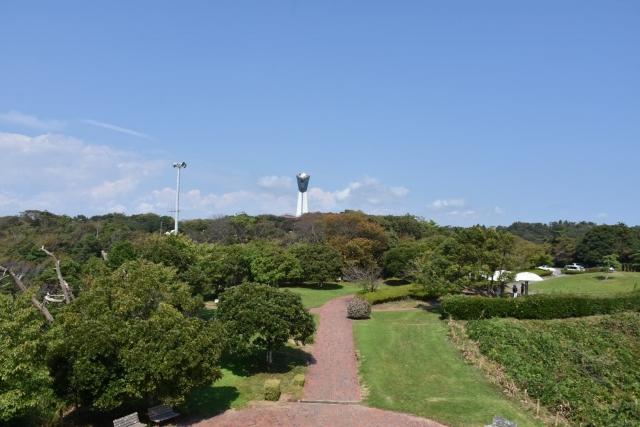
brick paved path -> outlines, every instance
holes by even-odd
[[[195,423],[199,427],[269,427],[273,426],[300,427],[445,427],[433,421],[404,414],[367,407],[356,403],[324,403],[328,402],[357,402],[361,400],[352,327],[352,321],[346,318],[346,307],[351,296],[333,299],[320,308],[311,311],[320,315],[320,322],[312,352],[315,362],[310,365],[307,373],[302,402],[296,403],[264,404],[241,410],[230,410],[218,416]],[[314,401],[309,403],[303,401]]]
[[[310,401],[326,401],[357,402],[361,400],[360,388],[358,381],[358,370],[353,335],[352,321],[346,317],[347,302],[353,297],[347,296],[331,300],[319,309],[313,311],[320,315],[320,322],[312,352],[315,362],[310,365],[307,372],[305,385],[303,393],[303,400]]]
[[[237,411],[232,410],[206,421],[197,424],[198,427],[304,427],[445,427],[435,422],[408,415],[368,407],[356,404],[297,403],[288,403],[269,406],[263,406]]]

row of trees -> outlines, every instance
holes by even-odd
[[[125,261],[116,266],[96,258],[84,278],[86,282],[76,298],[45,307],[51,318],[38,309],[37,287],[25,287],[13,295],[0,293],[0,342],[4,343],[0,357],[0,425],[36,425],[50,421],[71,407],[114,415],[161,402],[173,405],[182,404],[193,389],[208,385],[221,377],[220,362],[224,354],[254,354],[257,349],[265,351],[268,364],[273,361],[273,351],[291,339],[304,342],[314,334],[314,322],[297,295],[268,285],[248,284],[237,286],[222,294],[215,319],[202,319],[203,298],[181,279],[175,268],[140,258]]]

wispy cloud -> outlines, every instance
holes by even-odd
[[[87,119],[82,121],[90,125],[106,129],[120,133],[140,138],[147,139],[153,139],[148,135],[141,132],[126,128],[112,124],[91,119]]]
[[[451,199],[437,199],[431,203],[431,209],[438,211],[449,210],[466,206],[466,200],[459,198],[453,198]]]
[[[59,130],[65,127],[65,123],[58,120],[47,120],[39,118],[33,115],[26,114],[15,110],[4,113],[0,113],[0,119],[1,121],[15,125],[31,128],[41,130]]]

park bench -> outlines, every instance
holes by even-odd
[[[171,419],[179,416],[180,414],[176,412],[170,407],[166,405],[159,405],[148,409],[148,416],[151,421],[158,424]]]
[[[113,427],[146,427],[146,424],[141,423],[139,420],[138,414],[139,413],[135,412],[124,417],[113,420]]]

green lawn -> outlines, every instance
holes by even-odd
[[[193,392],[189,397],[182,411],[191,416],[209,418],[231,408],[237,409],[244,407],[251,401],[264,400],[263,387],[266,379],[274,378],[281,379],[282,394],[288,394],[297,399],[301,397],[302,387],[292,385],[293,376],[306,372],[309,354],[297,348],[287,347],[274,353],[274,365],[268,369],[264,364],[260,354],[253,358],[228,360],[223,362],[222,378],[209,386]]]
[[[351,295],[356,293],[361,289],[357,285],[350,283],[343,282],[341,283],[330,283],[326,284],[321,287],[314,284],[302,285],[294,287],[283,287],[297,294],[301,295],[304,306],[308,308],[320,307],[330,300],[334,298],[346,295]]]
[[[356,343],[361,355],[360,372],[369,391],[367,402],[370,406],[410,413],[436,420],[452,426],[483,426],[490,423],[495,414],[517,422],[520,427],[541,425],[516,404],[503,396],[499,390],[487,381],[480,370],[466,363],[457,349],[449,342],[447,325],[439,318],[438,314],[421,311],[405,311],[401,312],[375,312],[370,320],[356,322],[354,327]]]
[[[617,272],[610,275],[608,280],[603,280],[604,273],[588,273],[564,276],[548,279],[542,282],[534,283],[530,284],[530,291],[538,293],[578,293],[600,295],[612,294],[633,291],[635,286],[640,290],[640,273]]]

